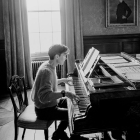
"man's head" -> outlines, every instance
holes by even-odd
[[[56,45],[52,45],[49,49],[48,54],[50,58],[50,60],[52,60],[57,59],[59,64],[63,64],[66,59],[66,58],[69,53],[69,48],[67,46],[60,44],[54,44]]]

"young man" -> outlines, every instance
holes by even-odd
[[[57,130],[53,133],[52,139],[55,140],[61,139],[62,140],[66,140],[68,139],[67,135],[64,130],[67,128],[68,124],[68,114],[67,107],[66,98],[61,98],[65,96],[69,98],[73,101],[74,100],[78,101],[79,100],[78,96],[73,93],[72,92],[63,90],[64,91],[57,91],[57,85],[60,83],[67,83],[69,82],[67,78],[57,79],[56,68],[57,65],[63,65],[66,59],[67,59],[67,55],[69,54],[69,50],[67,46],[66,46],[58,44],[51,46],[49,49],[48,54],[50,58],[49,60],[45,62],[40,66],[35,79],[34,85],[33,85],[31,97],[34,102],[35,106],[35,110],[36,114],[40,119],[61,120]]]
[[[127,20],[129,16],[130,16],[132,12],[130,8],[125,2],[124,0],[119,0],[119,5],[118,3],[116,12],[117,18],[117,23],[127,23]]]

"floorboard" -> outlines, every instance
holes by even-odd
[[[14,134],[13,136],[14,132],[14,126],[13,128],[14,124],[13,121],[12,121],[8,123],[2,126],[1,125],[0,132],[0,140],[14,140]]]

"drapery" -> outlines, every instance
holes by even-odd
[[[20,76],[24,76],[25,78],[26,85],[30,88],[31,88],[33,83],[32,72],[31,62],[29,44],[28,26],[27,15],[27,11],[26,0],[2,0],[3,8],[3,18],[4,30],[5,50],[6,61],[7,77],[7,86],[9,86],[9,83],[11,76],[16,74]]]
[[[75,63],[75,59],[83,59],[84,55],[83,54],[83,42],[82,25],[82,18],[81,5],[81,1],[79,0],[60,0],[60,7],[61,25],[61,30],[62,44],[64,44],[68,46],[70,50],[70,53],[67,60],[67,65],[65,65],[63,72],[63,77],[67,76],[66,75],[66,73],[72,73],[75,67],[74,61]],[[67,67],[67,72],[66,70]]]

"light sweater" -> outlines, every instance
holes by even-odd
[[[32,90],[31,97],[34,102],[34,103],[36,107],[41,109],[44,108],[55,106],[57,103],[57,99],[54,99],[51,97],[56,95],[53,95],[53,92],[57,91],[57,79],[56,68],[51,66],[48,62],[49,61],[45,62],[39,67],[35,80]]]

